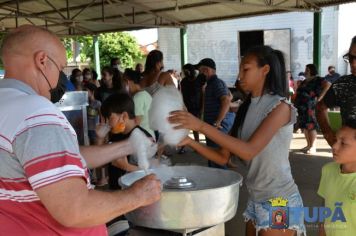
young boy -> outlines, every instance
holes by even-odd
[[[324,200],[325,207],[330,208],[332,212],[331,216],[325,220],[324,225],[321,226],[319,234],[321,236],[347,236],[356,235],[356,120],[348,120],[338,132],[336,137],[337,139],[336,143],[332,146],[334,162],[326,164],[323,168],[318,193]],[[335,212],[335,208],[340,206],[346,222],[342,222],[342,215],[340,215],[331,222]]]
[[[135,108],[134,103],[132,99],[128,94],[123,93],[121,94],[114,94],[109,96],[103,103],[101,107],[101,114],[105,120],[106,124],[107,122],[111,128],[111,131],[109,135],[109,142],[115,142],[123,140],[129,138],[134,129],[139,129],[150,139],[154,140],[152,136],[144,129],[137,125],[135,113]],[[110,164],[108,169],[109,175],[109,189],[119,189],[120,187],[118,184],[118,179],[127,172],[131,172],[139,169],[137,165],[137,161],[132,158],[127,159],[127,156],[116,160]],[[105,137],[97,137],[98,141],[97,144],[103,144],[105,141]]]

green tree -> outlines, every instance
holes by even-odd
[[[99,45],[100,63],[102,67],[110,64],[110,59],[116,57],[120,58],[122,67],[125,68],[129,68],[134,67],[134,62],[142,58],[142,54],[140,50],[139,46],[135,38],[129,34],[125,32],[118,32],[114,33],[107,33],[99,35]],[[94,55],[93,36],[80,36],[73,39],[80,42],[82,46],[80,56],[82,61],[90,60],[90,66],[94,67]],[[62,40],[67,50],[67,55],[68,59],[72,59],[73,55],[72,56],[70,40],[71,39],[65,38]]]
[[[61,38],[61,40],[66,50],[66,55],[68,60],[71,61],[73,58],[72,48],[71,44],[72,40],[71,38]]]

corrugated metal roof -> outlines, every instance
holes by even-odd
[[[103,32],[118,31],[158,27],[183,27],[188,24],[194,23],[236,18],[266,14],[282,13],[290,11],[313,12],[320,11],[323,6],[337,5],[342,3],[355,2],[350,0],[216,0],[212,1],[196,0],[101,0],[0,0],[0,30],[5,31],[23,24],[33,24],[48,28],[59,35],[73,35],[96,34]]]

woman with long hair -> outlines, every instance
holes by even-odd
[[[239,84],[248,97],[238,110],[234,125],[229,135],[222,133],[215,127],[204,122],[185,111],[173,112],[169,119],[176,127],[199,131],[221,147],[217,149],[211,148],[195,141],[188,137],[182,141],[179,145],[188,145],[207,159],[222,165],[227,164],[233,156],[242,159],[248,167],[248,172],[245,181],[249,195],[247,206],[243,215],[247,223],[246,228],[246,236],[253,236],[257,235],[270,236],[280,235],[286,236],[299,235],[306,232],[303,216],[291,215],[287,226],[282,229],[273,228],[270,223],[270,213],[273,209],[270,200],[280,197],[286,200],[286,206],[302,208],[303,204],[298,188],[294,181],[291,171],[289,160],[289,148],[292,137],[293,125],[296,120],[296,110],[288,101],[288,87],[283,54],[279,51],[267,46],[259,46],[250,49],[242,59],[240,67]]]
[[[125,92],[125,88],[123,85],[122,79],[118,70],[110,67],[105,67],[102,69],[101,76],[102,76],[101,85],[99,89],[97,90],[96,99],[102,102],[109,96],[114,93],[116,93]]]
[[[161,86],[174,85],[174,83],[169,73],[167,72],[162,72],[163,68],[164,68],[163,59],[163,54],[161,51],[157,50],[152,50],[148,55],[146,59],[145,67],[142,80],[140,82],[141,87],[147,91],[152,97],[156,91],[157,92],[158,90]]]

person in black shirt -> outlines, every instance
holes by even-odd
[[[184,75],[180,85],[184,103],[188,111],[196,117],[201,118],[202,107],[203,91],[203,87],[206,81],[204,75],[200,74],[197,77],[195,67],[191,64],[187,64],[182,67]],[[195,141],[199,142],[199,133],[195,131],[193,132]]]
[[[340,111],[342,120],[342,124],[344,124],[346,120],[352,119],[356,119],[356,36],[354,36],[351,43],[348,53],[344,55],[344,60],[350,64],[351,71],[351,75],[341,76],[338,80],[334,82],[324,97],[317,105],[317,119],[324,136],[331,147],[336,141],[335,133],[331,129],[328,119],[328,114],[327,109],[337,106],[340,107]]]

